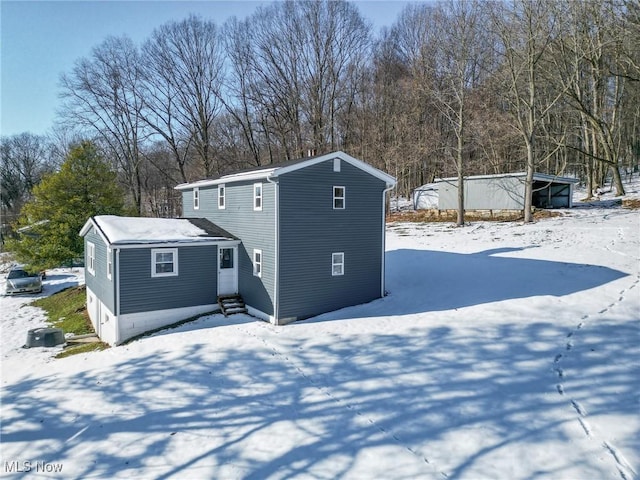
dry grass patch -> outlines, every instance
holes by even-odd
[[[428,223],[443,222],[447,223],[456,222],[457,218],[456,212],[451,210],[440,211],[431,209],[432,210],[413,210],[397,212],[393,212],[387,215],[386,221],[390,223],[398,222],[421,223]],[[478,221],[490,221],[501,222],[522,221],[524,218],[522,212],[518,211],[506,211],[502,212],[496,211],[473,211],[465,213],[465,222]],[[561,216],[562,212],[556,210],[540,209],[536,209],[533,214],[534,219],[540,219]]]
[[[640,198],[629,198],[627,199],[622,199],[622,206],[623,208],[632,209],[640,209]]]

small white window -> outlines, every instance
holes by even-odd
[[[332,253],[332,276],[339,276],[344,275],[344,252],[338,252],[336,253]]]
[[[254,249],[253,252],[253,272],[254,276],[261,277],[262,275],[262,250]]]
[[[199,188],[197,187],[196,186],[193,190],[193,206],[194,210],[198,210],[199,208]]]
[[[345,186],[333,186],[333,209],[345,209]]]
[[[225,197],[226,191],[225,186],[226,185],[222,184],[218,186],[218,208],[221,209],[225,209]]]
[[[254,199],[254,210],[257,211],[261,211],[262,209],[262,183],[257,183],[253,185]]]
[[[165,249],[152,249],[151,254],[151,276],[153,277],[178,276],[178,250],[174,248],[167,248]]]
[[[113,255],[112,250],[111,248],[107,248],[107,267],[106,271],[107,277],[110,281],[112,279],[113,259]]]
[[[341,170],[341,161],[339,158],[335,158],[333,162],[333,171],[336,172],[340,172]]]
[[[92,242],[87,242],[87,261],[86,265],[87,267],[87,271],[91,274],[95,276],[95,244],[91,243]]]

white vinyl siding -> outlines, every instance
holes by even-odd
[[[254,211],[262,211],[262,183],[255,183],[253,186],[253,206]]]
[[[90,242],[87,242],[87,271],[91,274],[95,276],[95,244]]]
[[[194,210],[198,210],[199,208],[200,199],[199,192],[199,188],[197,187],[196,186],[193,190],[193,206]]]
[[[254,276],[261,277],[262,277],[262,250],[257,249],[253,249],[253,272]]]
[[[332,254],[332,276],[339,276],[344,275],[344,252],[337,252]]]
[[[346,190],[344,186],[333,186],[333,209],[345,209],[345,202]]]
[[[155,277],[178,276],[178,249],[174,248],[167,248],[163,249],[151,249],[151,276]]]
[[[226,198],[225,197],[226,193],[224,184],[220,184],[218,187],[218,209],[225,209]]]

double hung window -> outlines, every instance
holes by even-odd
[[[261,277],[262,275],[262,250],[257,249],[253,249],[253,272],[254,276]]]
[[[193,208],[194,210],[198,210],[199,208],[199,188],[197,187],[196,186],[193,190]]]
[[[95,276],[95,244],[90,242],[87,242],[87,261],[86,265],[87,267],[87,271],[91,274]]]
[[[344,186],[333,186],[333,209],[345,209],[345,202],[346,190]]]
[[[254,201],[253,206],[255,211],[261,211],[262,209],[262,198],[263,192],[262,187],[262,183],[255,183],[253,187],[253,197]]]
[[[162,249],[152,249],[151,252],[151,276],[155,277],[178,276],[178,249],[174,248],[164,248]]]
[[[337,252],[332,254],[332,276],[339,276],[344,275],[344,252]]]
[[[226,189],[224,184],[222,184],[218,186],[218,208],[221,209],[225,209],[226,193]]]

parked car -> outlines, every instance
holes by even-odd
[[[41,274],[37,272],[33,273],[28,271],[22,267],[14,267],[9,272],[7,276],[6,287],[6,294],[11,295],[21,293],[38,293],[42,292],[42,279]]]

